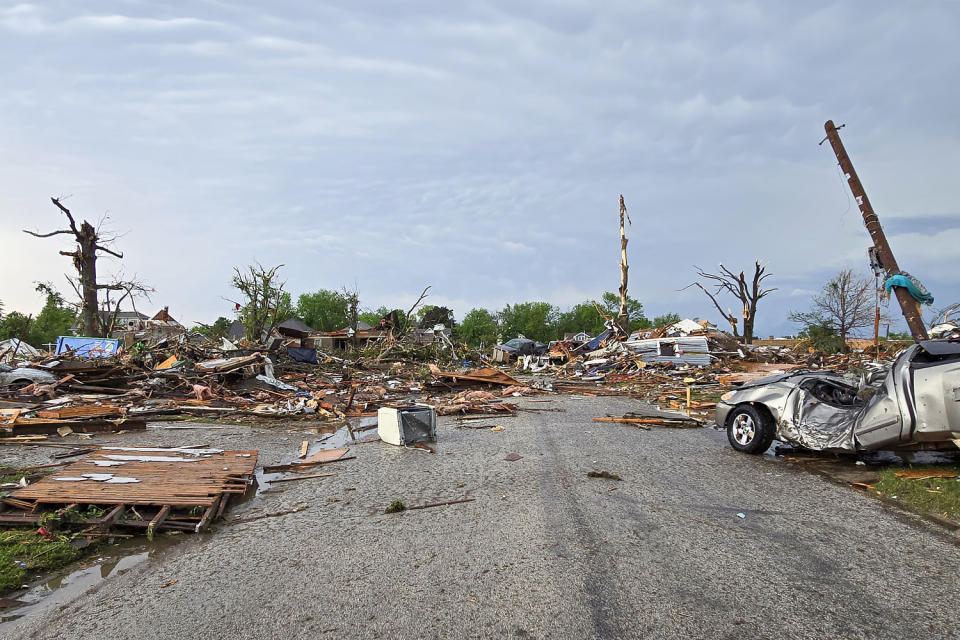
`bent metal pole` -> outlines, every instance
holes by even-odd
[[[838,129],[831,119],[824,124],[826,134],[859,207],[866,227],[876,248],[878,258],[888,277],[899,273],[899,268],[876,215],[839,136]],[[918,303],[905,287],[892,287],[900,305],[903,315],[915,341],[926,340],[928,336],[920,312]]]

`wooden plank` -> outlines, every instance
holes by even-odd
[[[196,526],[195,531],[198,533],[204,531],[208,525],[209,525],[218,509],[219,503],[223,498],[222,494],[204,513],[200,521]]]
[[[12,425],[12,431],[13,435],[30,434],[56,434],[58,429],[69,426],[74,432],[83,433],[97,433],[114,432],[124,430],[146,430],[146,422],[142,420],[122,420],[114,421],[98,419],[88,420],[56,420],[45,418],[19,418],[16,424]]]
[[[269,466],[264,467],[264,473],[270,473],[293,470],[301,468],[307,468],[327,464],[355,459],[357,456],[346,456],[338,459],[312,463],[289,464],[285,464]]]
[[[97,530],[104,532],[108,531],[113,524],[123,515],[126,510],[126,505],[120,504],[114,507],[105,517],[96,522],[96,526]]]
[[[150,522],[147,528],[147,539],[152,541],[155,529],[159,526],[169,517],[171,510],[171,505],[164,505],[157,514]]]

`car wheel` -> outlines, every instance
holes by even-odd
[[[750,405],[741,405],[732,412],[727,421],[727,429],[728,439],[731,445],[735,450],[751,454],[762,454],[768,449],[774,438],[774,426],[771,418],[766,412]]]

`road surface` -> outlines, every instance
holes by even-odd
[[[338,476],[273,485],[274,489],[230,510],[228,520],[305,506],[299,513],[218,527],[217,532],[185,541],[101,584],[71,603],[26,620],[5,632],[16,638],[204,638],[943,638],[955,636],[960,618],[957,602],[960,549],[953,533],[775,459],[734,453],[720,432],[707,429],[642,431],[626,425],[591,422],[593,416],[639,410],[639,402],[619,399],[562,396],[521,401],[523,407],[539,410],[476,424],[503,425],[504,431],[457,428],[453,419],[441,419],[436,456],[377,443],[352,447],[357,459],[325,467]],[[294,456],[303,434],[243,428],[229,434],[181,432],[177,437],[222,446],[262,447],[261,463],[288,461]],[[472,502],[385,515],[382,510],[397,498],[413,505],[474,497]],[[623,481],[588,478],[591,469],[619,474]]]

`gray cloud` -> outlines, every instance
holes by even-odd
[[[19,234],[21,226],[53,227],[59,222],[45,197],[67,193],[74,209],[95,218],[107,209],[124,230],[128,267],[156,285],[160,303],[180,307],[188,320],[209,320],[230,310],[222,303],[232,266],[250,261],[283,262],[294,292],[356,284],[368,305],[405,304],[427,283],[462,316],[469,308],[537,298],[568,305],[617,287],[617,193],[624,192],[635,223],[630,232],[631,288],[651,311],[713,316],[708,301],[688,289],[694,263],[749,266],[756,257],[769,261],[779,290],[760,314],[761,333],[790,331],[785,315],[841,267],[865,269],[868,238],[827,146],[817,146],[826,118],[849,124],[842,136],[905,268],[922,278],[941,300],[960,298],[949,271],[955,257],[953,176],[960,159],[955,87],[945,79],[957,77],[956,6],[946,3],[799,3],[553,2],[271,3],[102,3],[96,13],[64,2],[0,6],[0,52],[15,63],[0,67],[0,239],[11,253],[0,294],[8,308],[39,306],[30,281],[59,278],[66,261],[30,259],[53,247]]]

